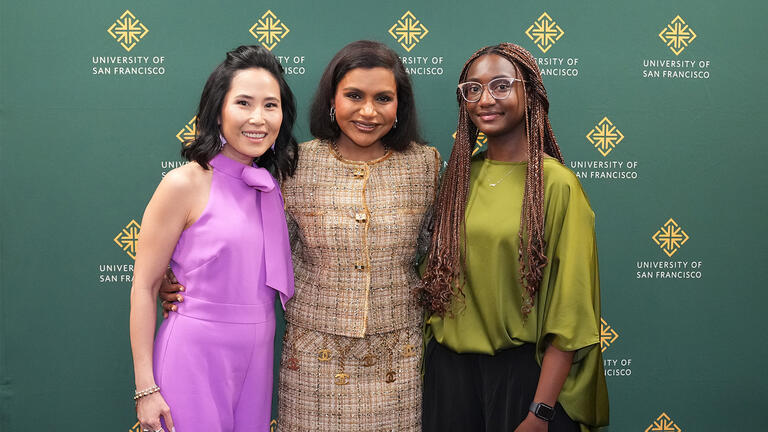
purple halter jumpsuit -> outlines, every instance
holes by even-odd
[[[180,283],[186,287],[185,299],[160,327],[155,340],[154,353],[154,377],[170,408],[177,432],[245,432],[269,430],[273,376],[273,347],[275,327],[274,302],[277,291],[283,304],[293,295],[293,277],[288,236],[280,191],[276,181],[265,169],[245,165],[219,154],[210,161],[213,171],[208,203],[200,218],[182,233],[172,256],[171,266]]]

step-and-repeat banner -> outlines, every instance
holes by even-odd
[[[538,58],[551,103],[551,121],[569,167],[581,179],[596,213],[602,281],[602,345],[611,406],[611,432],[764,430],[768,382],[764,369],[767,353],[762,316],[766,295],[766,144],[762,132],[766,115],[768,57],[765,46],[768,11],[763,1],[538,1],[436,2],[393,0],[385,2],[335,1],[203,1],[163,2],[110,0],[97,2],[3,2],[0,6],[1,243],[0,342],[0,430],[5,431],[138,431],[132,400],[134,386],[128,334],[129,289],[143,209],[162,176],[184,163],[179,156],[181,142],[195,135],[195,110],[204,81],[227,51],[241,44],[262,44],[282,62],[299,104],[298,138],[309,139],[307,115],[312,94],[325,65],[342,45],[357,39],[380,40],[399,53],[414,83],[424,135],[447,160],[455,133],[457,76],[466,58],[482,46],[508,41],[523,45]]]

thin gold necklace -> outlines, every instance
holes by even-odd
[[[489,183],[490,188],[491,187],[495,187],[503,181],[515,168],[516,167],[513,167],[503,175],[500,179],[493,183]]]

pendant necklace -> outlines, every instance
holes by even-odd
[[[491,187],[495,187],[503,181],[516,167],[513,167],[497,181],[493,183],[489,183],[490,188]]]

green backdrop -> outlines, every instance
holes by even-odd
[[[110,0],[99,2],[0,2],[0,270],[0,431],[137,430],[132,400],[133,378],[128,336],[128,304],[133,248],[143,209],[162,175],[179,164],[180,137],[193,131],[195,107],[205,78],[228,50],[240,44],[264,43],[284,62],[299,105],[298,137],[308,140],[307,109],[321,70],[339,48],[356,38],[382,40],[402,55],[414,82],[424,135],[448,159],[456,120],[455,84],[463,61],[479,47],[501,41],[519,42],[540,59],[551,101],[551,120],[569,166],[581,177],[595,210],[602,271],[603,339],[613,432],[762,430],[768,417],[763,405],[768,398],[762,313],[767,300],[763,262],[766,258],[766,150],[758,127],[766,118],[766,27],[768,8],[762,1],[490,1],[483,3],[449,1],[210,1],[163,2]]]

